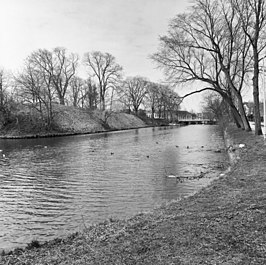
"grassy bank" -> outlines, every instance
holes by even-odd
[[[143,121],[136,116],[124,113],[109,112],[105,112],[97,110],[86,110],[73,107],[55,104],[53,107],[54,114],[53,115],[53,123],[51,128],[47,129],[44,122],[43,122],[39,113],[35,111],[35,112],[24,106],[15,113],[11,121],[3,126],[0,125],[0,138],[29,138],[72,135],[92,133],[136,128],[144,127],[147,125]]]
[[[229,149],[237,161],[227,173],[193,196],[186,198],[181,201],[172,202],[150,213],[140,214],[126,220],[110,220],[87,228],[83,231],[72,235],[64,239],[59,239],[49,242],[38,248],[30,248],[25,251],[17,250],[9,255],[1,256],[0,264],[103,264],[186,264],[190,265],[197,264],[266,264],[266,147],[262,138],[228,126],[227,133],[227,144],[231,146]],[[238,144],[246,144],[241,149]]]

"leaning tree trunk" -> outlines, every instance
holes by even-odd
[[[240,115],[243,125],[243,129],[246,131],[251,131],[251,128],[245,112],[245,111],[242,98],[241,94],[236,89],[232,89],[233,94],[236,96],[238,107],[238,112]]]
[[[238,102],[239,112],[241,116],[243,122],[244,128],[247,131],[251,131],[251,128],[245,112],[244,105],[243,106],[242,96],[239,94],[237,94],[237,98]]]
[[[221,93],[221,95],[230,108],[234,121],[237,127],[240,128],[244,129],[245,128],[242,118],[233,101],[231,97],[224,93]]]
[[[229,71],[224,67],[222,67],[227,79],[229,88],[229,92],[230,90],[232,94],[236,96],[238,103],[239,114],[240,114],[243,126],[245,131],[251,131],[251,128],[247,118],[243,104],[242,97],[240,93],[236,88],[233,83],[232,79],[231,79]],[[232,98],[230,98],[231,100],[232,102]],[[234,105],[233,101],[232,104]],[[229,96],[228,97],[229,99]]]
[[[240,116],[242,121],[241,125],[242,124],[241,128],[242,128],[246,131],[251,131],[251,128],[246,115],[243,103],[242,97],[239,91],[237,91],[231,81],[231,79],[229,83],[230,89],[235,97],[236,97],[238,106],[238,113]],[[231,103],[230,106],[233,105],[235,108],[235,104],[233,102],[231,97],[227,97],[230,98]]]
[[[231,106],[230,110],[231,108],[231,113],[234,121],[237,127],[240,128],[244,129],[244,127],[243,122],[239,113],[235,107],[233,109]]]

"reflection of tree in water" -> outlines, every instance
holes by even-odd
[[[166,175],[167,176],[172,175],[176,176],[180,176],[181,171],[180,170],[180,165],[178,164],[179,158],[178,160],[179,154],[179,152],[175,152],[177,151],[171,147],[169,147],[165,149],[163,153],[164,164],[164,168]]]

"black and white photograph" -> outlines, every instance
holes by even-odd
[[[5,0],[0,0],[0,264],[7,265],[244,265],[266,265],[266,0]]]

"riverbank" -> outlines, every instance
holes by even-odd
[[[235,155],[237,162],[232,166],[231,170],[195,195],[179,201],[172,202],[157,209],[150,213],[139,214],[127,220],[111,220],[89,227],[84,222],[84,230],[63,239],[59,239],[46,243],[40,247],[37,242],[33,242],[25,251],[17,249],[13,253],[0,257],[0,264],[190,264],[266,264],[266,239],[265,235],[266,229],[266,198],[265,194],[266,182],[266,148],[262,137],[257,137],[253,135],[229,126],[226,135],[230,152]]]
[[[95,110],[94,111],[81,109],[70,106],[64,106],[55,104],[53,108],[54,112],[53,125],[51,129],[47,130],[41,119],[40,114],[28,109],[24,106],[21,110],[17,112],[12,121],[4,126],[0,126],[0,138],[5,139],[38,138],[41,137],[49,137],[96,133],[101,132],[121,130],[146,127],[146,123],[134,115],[117,112],[111,112]]]

